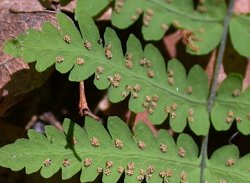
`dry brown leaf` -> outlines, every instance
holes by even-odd
[[[19,34],[30,28],[40,29],[42,23],[48,21],[52,22],[56,26],[57,24],[54,13],[44,12],[37,12],[43,10],[43,8],[37,0],[11,0],[13,1],[5,0],[0,0],[0,66],[0,116],[2,116],[6,110],[20,100],[22,95],[28,92],[37,87],[41,86],[43,82],[47,79],[50,72],[39,73],[35,71],[34,67],[30,67],[28,64],[24,63],[22,59],[16,59],[7,54],[3,53],[3,45],[6,40],[16,37]],[[11,9],[17,11],[29,11],[29,13],[13,13],[9,11]]]

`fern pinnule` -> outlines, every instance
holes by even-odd
[[[242,76],[241,76],[237,74],[229,74],[225,80],[221,84],[217,93],[217,98],[212,109],[212,113],[211,116],[212,122],[216,130],[228,130],[232,125],[235,121],[237,127],[240,132],[246,135],[250,134],[250,112],[249,107],[250,109],[249,96],[249,88],[248,88],[244,91],[242,91],[242,84],[243,80]]]
[[[185,171],[190,177],[198,177],[197,173],[199,168],[198,149],[196,145],[189,135],[185,134],[180,135],[177,141],[177,147],[172,137],[164,130],[160,130],[157,139],[152,133],[150,129],[143,123],[139,123],[136,127],[133,136],[125,123],[116,117],[110,117],[108,121],[108,133],[101,123],[86,116],[85,123],[85,130],[68,119],[64,120],[64,133],[52,126],[46,126],[45,135],[39,133],[33,130],[28,131],[29,139],[19,139],[14,143],[0,148],[0,166],[10,168],[15,171],[25,168],[27,174],[39,171],[44,178],[49,178],[61,169],[62,171],[62,179],[69,179],[78,172],[82,170],[80,177],[81,182],[86,182],[93,181],[102,172],[102,181],[111,183],[116,182],[122,174],[126,174],[124,182],[139,182],[145,179],[149,182],[161,182],[164,178],[176,182],[180,179],[180,172]],[[186,150],[185,157],[179,157],[177,148],[180,146]],[[140,148],[138,142],[140,141],[146,144],[144,149]],[[118,147],[116,143],[118,139],[124,146]],[[98,140],[99,146],[93,144],[93,139]],[[164,144],[166,149],[162,151],[162,144]],[[193,173],[193,169],[198,170]],[[165,172],[169,172],[167,176]]]

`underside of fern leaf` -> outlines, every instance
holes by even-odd
[[[14,143],[0,148],[0,166],[9,168],[15,171],[25,168],[26,173],[29,174],[40,170],[41,175],[46,178],[50,177],[61,169],[62,173],[62,179],[68,179],[81,170],[80,181],[85,182],[93,181],[102,172],[102,182],[114,183],[119,179],[122,174],[125,174],[124,182],[131,183],[141,182],[144,178],[147,182],[161,182],[166,181],[175,183],[184,182],[198,183],[200,179],[200,169],[199,165],[201,160],[198,156],[198,147],[189,135],[185,134],[180,135],[175,143],[172,137],[164,130],[159,131],[157,137],[154,136],[149,128],[142,122],[135,126],[134,135],[132,135],[126,124],[117,117],[111,117],[108,121],[108,133],[105,129],[99,122],[87,117],[85,120],[85,129],[67,119],[64,122],[64,132],[60,131],[53,126],[46,126],[44,135],[31,129],[28,132],[29,139],[19,139]],[[247,183],[250,179],[249,172],[249,155],[239,159],[239,153],[237,147],[230,145],[217,150],[208,161],[205,176],[206,181],[211,182],[218,182],[223,180],[228,183],[239,182]]]
[[[213,107],[211,116],[213,124],[217,131],[218,130],[228,130],[235,120],[237,127],[239,131],[246,135],[250,133],[250,88],[246,89],[246,91],[242,92],[242,84],[243,78],[239,75],[233,74],[229,74],[226,79],[221,85],[217,93],[217,98],[215,102]]]
[[[205,171],[205,180],[208,182],[217,182],[234,183],[238,182],[247,183],[250,181],[249,171],[250,154],[248,154],[241,158],[239,158],[239,152],[238,148],[234,145],[228,145],[220,148],[215,151],[212,156],[207,162],[207,167]]]
[[[224,0],[207,0],[197,6],[196,11],[194,8],[193,0],[187,0],[183,1],[175,0],[123,0],[115,0],[111,20],[113,25],[123,29],[128,27],[132,24],[142,15],[143,23],[142,32],[146,40],[158,40],[162,38],[171,25],[180,30],[187,30],[191,32],[191,36],[188,36],[187,52],[194,54],[207,54],[219,44],[223,30],[223,21],[226,11],[226,5]],[[91,12],[93,17],[110,4],[110,0],[94,1],[83,0],[78,2],[76,9],[76,17],[77,19],[82,12]]]
[[[8,145],[0,149],[0,164],[1,166],[10,168],[15,171],[21,170],[25,167],[26,173],[29,174],[40,170],[41,175],[46,178],[50,177],[62,168],[62,179],[68,179],[81,170],[81,182],[86,182],[95,180],[99,173],[103,173],[103,182],[113,183],[117,181],[124,172],[125,178],[124,182],[141,182],[144,178],[151,182],[161,182],[164,176],[159,175],[160,172],[164,173],[168,172],[166,179],[176,182],[180,181],[180,174],[182,171],[191,176],[189,177],[197,182],[199,175],[199,170],[198,151],[197,147],[189,136],[184,134],[180,136],[177,144],[184,154],[178,156],[178,150],[171,136],[164,130],[160,131],[157,140],[150,131],[142,122],[137,126],[133,136],[125,123],[118,118],[114,117],[109,119],[108,126],[110,135],[99,122],[88,118],[86,119],[85,126],[86,131],[79,126],[66,119],[64,123],[64,133],[57,130],[52,126],[46,126],[46,136],[32,130],[28,132],[29,139],[22,139],[18,140],[12,145]]]
[[[132,24],[142,15],[142,32],[146,40],[158,40],[162,38],[171,25],[180,30],[188,30],[191,35],[190,37],[185,35],[185,31],[183,37],[187,36],[189,38],[187,41],[187,52],[194,54],[204,54],[208,53],[216,47],[220,42],[223,30],[223,20],[226,14],[226,5],[225,0],[212,0],[200,1],[195,10],[194,7],[193,0],[146,0],[112,0],[114,1],[106,0],[97,0],[91,1],[85,0],[77,1],[76,12],[76,18],[78,18],[82,12],[91,12],[91,16],[94,16],[98,14],[108,6],[113,6],[113,10],[111,19],[114,26],[122,29],[128,27]],[[235,15],[230,21],[230,35],[235,49],[242,55],[248,57],[250,56],[250,33],[249,29],[250,25],[250,20],[249,15]],[[113,5],[109,3],[113,1]]]
[[[206,107],[206,103],[208,94],[208,84],[207,77],[202,68],[195,66],[192,68],[187,76],[184,68],[179,61],[174,59],[168,62],[168,67],[166,72],[164,60],[158,50],[151,44],[146,45],[143,52],[140,42],[135,36],[131,35],[127,42],[127,48],[125,56],[124,56],[120,41],[113,29],[107,28],[104,35],[105,41],[104,47],[97,42],[100,38],[98,30],[92,19],[85,15],[79,17],[79,24],[82,35],[80,34],[71,20],[63,14],[57,14],[60,31],[50,24],[43,24],[42,31],[32,30],[28,30],[27,34],[19,36],[15,41],[6,42],[5,50],[16,56],[21,56],[28,62],[36,61],[36,69],[41,72],[54,64],[57,70],[62,73],[70,72],[69,79],[72,81],[80,81],[86,79],[95,73],[95,78],[94,83],[100,89],[104,89],[109,88],[108,93],[109,97],[112,102],[119,102],[129,96],[129,107],[132,111],[137,112],[147,111],[151,120],[155,124],[160,124],[169,116],[171,127],[177,132],[182,132],[186,125],[187,121],[194,132],[199,135],[207,135],[209,127],[209,119]]]

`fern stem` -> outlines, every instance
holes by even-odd
[[[212,82],[210,90],[210,92],[208,100],[207,109],[210,116],[211,114],[212,107],[216,97],[216,93],[218,81],[219,71],[222,65],[223,59],[224,54],[227,40],[228,34],[228,29],[230,21],[233,11],[234,3],[235,1],[234,0],[230,0],[227,14],[224,20],[224,28],[222,37],[219,48],[218,54],[216,59],[216,63],[213,75]],[[208,142],[208,135],[203,138],[203,139],[201,147],[201,162],[200,166],[201,170],[200,179],[200,183],[204,183],[205,182],[204,177],[204,172],[206,165],[207,156]]]
[[[216,60],[217,61],[215,67],[213,75],[213,77],[210,92],[209,98],[208,101],[208,111],[210,114],[212,106],[214,101],[215,101],[215,96],[217,88],[219,72],[221,65],[222,67],[223,58],[225,50],[227,40],[229,23],[232,15],[234,4],[234,0],[230,0],[229,8],[228,9],[228,13],[226,17],[225,16],[224,25],[224,29],[218,53]]]
[[[84,85],[84,81],[81,81],[79,84],[79,95],[80,93],[79,102],[79,112],[81,116],[86,116],[86,115],[91,117],[96,120],[100,120],[100,118],[92,113],[89,108],[86,100],[85,89]]]

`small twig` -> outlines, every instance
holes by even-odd
[[[91,117],[96,120],[100,120],[100,118],[92,113],[89,108],[86,100],[85,90],[84,86],[84,82],[82,80],[79,84],[79,91],[80,95],[79,104],[79,113],[81,116],[85,116],[86,115]]]

